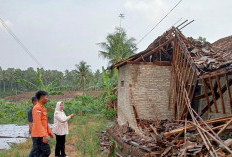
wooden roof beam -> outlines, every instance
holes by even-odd
[[[222,95],[226,90],[227,92],[227,87],[230,87],[232,84],[232,79],[229,79],[227,84],[223,86],[221,92],[222,90]],[[202,111],[201,116],[208,110],[208,104],[204,107],[203,107]],[[217,101],[220,97],[220,96],[218,93],[215,97]],[[214,102],[213,99],[210,103],[211,107]]]
[[[141,59],[151,55],[152,54],[157,51],[162,47],[168,44],[175,39],[174,38],[173,36],[172,38],[168,40],[154,49],[148,53],[145,54],[140,56],[140,57],[133,61],[136,62],[137,62],[141,60]]]

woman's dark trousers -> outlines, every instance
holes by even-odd
[[[56,145],[55,152],[55,156],[65,157],[66,153],[65,155],[65,139],[66,135],[56,135]]]

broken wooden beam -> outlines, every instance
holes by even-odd
[[[222,133],[232,122],[232,117],[231,120],[228,121],[223,127],[217,134],[218,135]]]
[[[230,116],[226,117],[220,118],[209,120],[206,121],[207,124],[211,124],[221,122],[225,122],[231,119],[232,117],[232,116]],[[182,127],[174,130],[168,131],[170,132],[165,132],[164,135],[166,137],[168,137],[175,134],[182,132],[184,132],[185,128],[186,127]],[[192,129],[195,127],[192,125],[188,125],[186,128],[187,130]],[[201,122],[198,124],[203,125],[205,124]]]

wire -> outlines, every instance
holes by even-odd
[[[0,21],[4,27],[5,27],[7,31],[15,40],[24,50],[31,58],[31,59],[37,63],[39,67],[43,68],[43,67],[39,62],[32,54],[29,50],[19,39],[11,30],[0,17]]]
[[[183,19],[181,18],[171,26],[174,26]]]
[[[140,39],[137,43],[138,44],[148,35],[162,22],[176,7],[180,4],[182,0],[180,0],[167,14],[154,26],[151,30]]]
[[[181,18],[172,25],[171,26],[169,29],[170,29],[176,25],[176,24],[182,20],[182,18]]]

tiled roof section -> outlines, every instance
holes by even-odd
[[[228,51],[225,46],[229,42],[225,42],[223,39],[223,42],[219,42],[217,43],[221,46],[219,47],[215,47],[214,44],[211,44],[207,42],[203,43],[200,42],[192,38],[188,38],[188,39],[194,47],[189,48],[189,50],[190,54],[194,61],[194,62],[199,70],[203,73],[206,72],[210,72],[215,71],[222,68],[226,67],[230,67],[231,69],[232,57],[232,51]],[[223,49],[224,47],[224,51]]]
[[[232,35],[227,37],[226,37],[218,40],[213,43],[213,46],[217,47],[223,50],[228,51],[231,53],[232,53]]]

